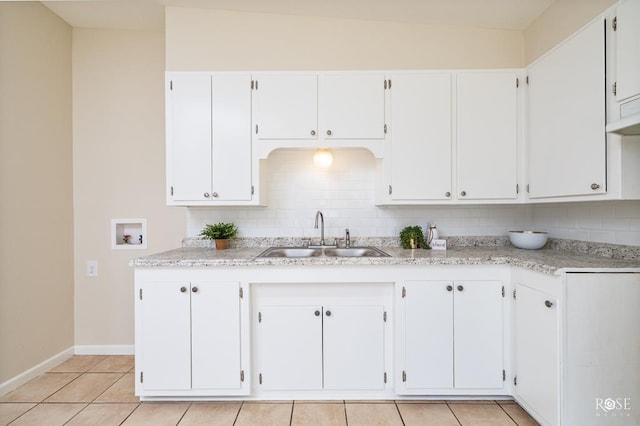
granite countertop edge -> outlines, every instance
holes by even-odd
[[[219,251],[209,247],[192,247],[180,248],[132,260],[130,266],[144,268],[182,267],[186,268],[201,267],[272,267],[338,265],[358,266],[363,265],[395,266],[416,265],[511,265],[542,273],[553,274],[574,271],[586,271],[597,272],[608,270],[619,272],[640,272],[640,261],[617,259],[571,251],[547,248],[536,250],[525,250],[507,246],[483,247],[463,247],[442,251],[417,249],[405,250],[398,247],[379,247],[391,257],[365,257],[361,258],[345,257],[285,258],[256,258],[267,247],[242,247]]]

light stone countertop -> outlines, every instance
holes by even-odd
[[[506,245],[486,247],[456,247],[443,251],[417,249],[411,250],[385,246],[379,247],[391,257],[340,257],[284,258],[255,258],[268,247],[241,247],[218,251],[210,247],[184,247],[132,260],[129,265],[136,267],[238,267],[249,266],[253,267],[323,265],[513,265],[540,272],[554,274],[570,271],[595,272],[599,271],[640,272],[640,261],[633,259],[625,260],[564,250],[547,248],[536,250],[525,250]]]

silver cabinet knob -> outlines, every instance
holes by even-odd
[[[320,311],[318,310],[317,309],[314,313],[314,315],[317,316],[315,317],[320,316]]]
[[[466,191],[463,191],[459,194],[462,196],[466,196],[467,195]]]
[[[465,288],[461,285],[458,285],[457,288],[458,291],[463,291],[464,289]]]
[[[183,286],[180,288],[180,292],[185,293],[187,290],[185,286]]]
[[[218,197],[218,193],[217,192],[213,192],[212,195],[213,197],[217,198]]]
[[[207,192],[206,192],[203,194],[205,198],[209,198],[210,196],[211,195]]]
[[[316,131],[315,130],[311,130],[310,134],[313,136],[317,135],[316,134]]]
[[[333,135],[332,134],[332,131],[331,130],[327,130],[326,134],[329,136]]]
[[[450,285],[447,285],[446,289],[448,290],[446,291],[452,291],[453,289],[454,288]]]
[[[596,183],[592,183],[591,185],[591,189],[594,190],[596,190],[600,188],[600,185]]]
[[[199,292],[198,291],[198,287],[193,286],[195,287],[192,288],[192,292],[195,293]]]
[[[553,303],[551,301],[547,300],[545,301],[545,305],[547,308],[551,308],[553,305]]]
[[[326,316],[329,317],[332,315],[331,311],[329,310],[326,311]]]
[[[445,194],[446,197],[450,197],[451,196],[451,192],[447,191]]]

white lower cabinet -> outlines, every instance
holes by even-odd
[[[517,283],[515,287],[516,296],[515,305],[515,346],[517,373],[514,379],[515,388],[519,397],[530,405],[547,424],[557,424],[559,392],[559,370],[560,366],[559,353],[559,310],[557,297],[549,294]]]
[[[301,296],[290,296],[296,293],[296,286],[287,287],[290,297],[270,297],[268,288],[263,289],[264,299],[257,296],[255,306],[255,348],[257,385],[261,391],[315,391],[350,390],[359,391],[384,390],[386,377],[385,362],[385,329],[388,322],[384,299],[372,300],[364,288],[355,292],[347,286],[345,300],[341,304],[331,292],[316,296],[304,295],[310,284],[302,284]],[[360,301],[349,296],[357,295],[361,291],[362,297]],[[283,289],[276,286],[274,296]],[[344,290],[336,288],[335,296]],[[389,295],[393,291],[388,284]]]
[[[398,317],[404,333],[400,333],[399,344],[401,348],[396,381],[396,393],[401,394],[426,394],[449,389],[466,389],[473,390],[504,388],[503,317],[503,284],[499,281],[444,281],[405,281],[399,289]]]
[[[540,423],[545,426],[568,425],[640,425],[640,412],[632,402],[640,400],[640,371],[637,367],[640,356],[640,312],[637,307],[640,300],[640,273],[577,273],[567,272],[557,275],[545,274],[514,268],[513,279],[515,286],[515,306],[514,353],[515,357],[514,398]]]
[[[155,396],[244,395],[249,393],[249,386],[245,385],[241,349],[241,315],[240,284],[236,282],[184,281],[148,281],[137,283],[136,312],[137,327],[136,332],[136,396]]]

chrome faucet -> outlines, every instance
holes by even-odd
[[[325,244],[324,233],[324,218],[322,212],[318,210],[315,217],[315,224],[314,229],[318,229],[318,220],[320,217],[321,225],[321,237],[319,245],[322,246],[326,245]]]
[[[345,230],[345,248],[350,248],[351,244],[350,236],[350,232],[348,228],[346,229]]]

